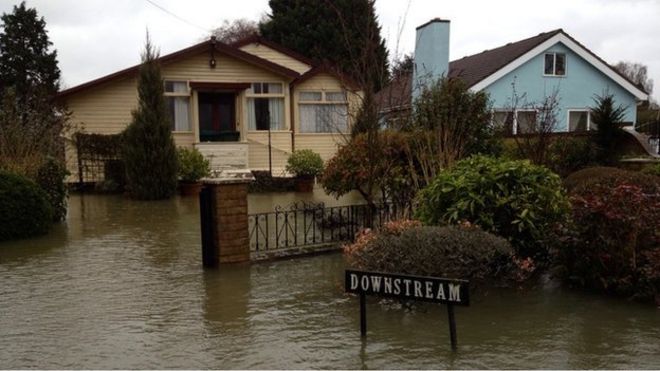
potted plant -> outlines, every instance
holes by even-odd
[[[180,148],[177,150],[178,164],[179,186],[181,195],[195,195],[199,194],[201,187],[200,179],[209,175],[210,173],[210,165],[208,160],[195,148],[191,149],[187,148]]]
[[[315,177],[322,173],[324,165],[320,155],[308,149],[301,150],[296,150],[289,156],[286,167],[287,172],[293,174],[296,178],[296,192],[312,192],[314,184]]]

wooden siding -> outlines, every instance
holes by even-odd
[[[294,145],[296,150],[301,149],[310,149],[320,154],[324,161],[327,161],[334,156],[339,146],[347,140],[346,136],[348,133],[343,134],[337,133],[300,133],[300,128],[299,92],[304,91],[334,91],[345,90],[345,88],[338,79],[328,74],[322,73],[311,78],[296,86],[294,91],[293,104],[295,127]],[[359,93],[348,93],[349,111],[349,128],[352,124],[352,117],[355,117],[360,103],[359,97]]]
[[[338,134],[295,134],[295,150],[308,149],[312,150],[320,155],[324,162],[326,162],[335,155],[340,145],[344,144],[349,139],[349,135],[345,136]]]
[[[269,168],[268,137],[268,132],[252,131],[247,134],[249,147],[248,152],[248,165],[250,169],[257,169],[265,170]],[[271,132],[272,161],[274,170],[278,173],[282,172],[286,165],[287,160],[292,148],[291,137],[291,132],[287,131]]]
[[[311,66],[287,55],[259,43],[251,43],[240,47],[241,50],[278,64],[293,70],[302,74],[303,73],[311,69]]]

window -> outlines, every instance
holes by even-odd
[[[514,134],[522,134],[533,133],[537,131],[537,111],[516,111],[516,129]]]
[[[325,92],[319,91],[314,91],[310,92],[299,92],[300,133],[323,133],[346,132],[348,129],[348,110],[347,97],[344,91]]]
[[[492,123],[494,128],[498,131],[502,131],[503,133],[508,135],[512,134],[514,115],[512,111],[494,111],[493,116]]]
[[[247,90],[248,104],[248,130],[285,130],[284,119],[284,95],[282,83],[257,82],[252,84],[251,88]]]
[[[578,132],[592,130],[596,130],[596,126],[591,122],[590,112],[587,110],[569,110],[568,117],[568,130],[572,132]]]
[[[550,76],[564,76],[566,73],[566,55],[563,53],[546,53],[544,57],[544,74]]]
[[[165,98],[171,122],[171,127],[172,131],[190,131],[190,94],[187,82],[185,81],[165,81],[164,85],[165,94]]]

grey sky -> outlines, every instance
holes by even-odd
[[[654,97],[660,93],[660,49],[657,41],[660,34],[660,0],[555,0],[551,2],[507,0],[411,0],[407,14],[408,0],[376,0],[377,11],[391,55],[411,52],[414,47],[414,28],[432,18],[437,17],[452,20],[450,58],[455,59],[557,28],[562,28],[609,63],[625,60],[641,62],[649,67],[649,75],[655,80]],[[206,33],[203,29],[211,29],[226,20],[238,18],[258,19],[269,11],[268,0],[152,0],[158,4],[199,27],[192,26],[177,19],[143,0],[27,0],[28,6],[35,7],[46,20],[50,36],[58,52],[64,87],[70,87],[138,63],[147,28],[164,55],[198,42]],[[9,12],[19,0],[0,0],[0,12]]]

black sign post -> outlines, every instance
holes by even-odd
[[[469,281],[466,280],[404,275],[350,270],[345,270],[345,292],[357,294],[360,296],[360,331],[362,337],[366,337],[366,296],[370,295],[390,298],[438,303],[447,305],[451,344],[452,350],[456,350],[457,344],[456,326],[454,312],[454,305],[469,306]]]

